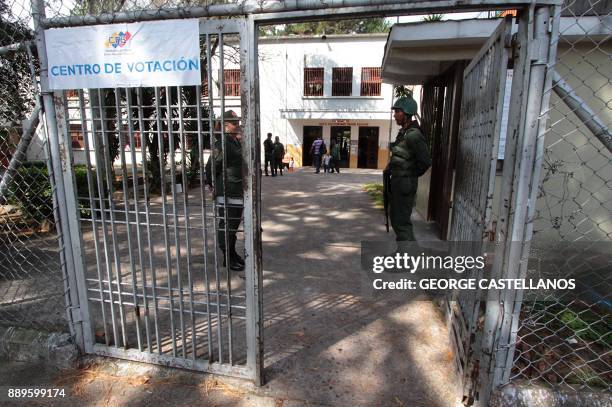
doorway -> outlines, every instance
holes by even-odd
[[[378,151],[379,127],[359,127],[358,154],[358,168],[365,168],[374,169],[378,168]]]
[[[330,147],[332,147],[336,144],[338,144],[340,152],[340,161],[339,168],[349,168],[350,164],[351,129],[350,126],[331,126],[330,141]]]
[[[312,166],[313,162],[311,152],[310,154],[311,147],[313,143],[318,137],[322,137],[322,126],[303,126],[303,135],[302,158],[302,166]]]

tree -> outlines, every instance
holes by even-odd
[[[27,53],[23,50],[8,52],[0,57],[0,88],[2,96],[0,100],[0,131],[4,134],[6,127],[19,127],[22,120],[26,119],[34,105],[32,77]],[[27,26],[20,22],[11,22],[10,9],[5,0],[0,0],[0,46],[5,46],[33,39],[33,34]]]
[[[273,35],[277,36],[288,35],[316,35],[351,34],[378,33],[387,32],[391,26],[384,18],[371,18],[369,19],[339,20],[337,21],[321,21],[289,24],[281,26],[272,26],[263,28],[262,35]]]
[[[412,97],[413,95],[414,86],[409,86],[401,85],[395,87],[394,92],[396,98],[405,97]]]
[[[0,106],[0,165],[3,167],[8,164],[15,151],[17,144],[22,132],[22,121],[29,117],[34,108],[34,87],[32,80],[29,57],[24,49],[10,51],[0,56]],[[27,26],[12,16],[11,7],[5,0],[0,0],[0,47],[31,40],[34,35]]]
[[[430,14],[426,16],[423,19],[424,22],[434,22],[443,21],[444,17],[444,14]]]

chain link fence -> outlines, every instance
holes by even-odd
[[[29,4],[0,0],[0,266],[0,326],[29,328],[44,331],[69,331],[66,316],[65,287],[61,270],[58,237],[54,224],[53,192],[45,150],[46,146],[44,134],[40,125],[40,108],[36,101],[36,90],[34,85],[37,72],[35,49],[30,42],[33,37]]]
[[[612,234],[612,174],[610,134],[612,91],[610,63],[612,22],[610,2],[588,0],[581,2],[567,1],[562,10],[555,76],[552,85],[541,181],[533,227],[529,269],[544,269],[554,262],[555,277],[577,278],[577,292],[558,295],[530,293],[529,300],[523,302],[511,376],[514,383],[540,384],[573,390],[609,391],[612,380],[612,325],[610,293],[612,289],[610,254]]]

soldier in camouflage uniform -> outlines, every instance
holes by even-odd
[[[225,178],[223,168],[223,149],[222,138],[218,137],[211,155],[206,165],[206,177],[207,183],[213,190],[218,210],[219,221],[218,228],[218,244],[224,255],[224,266],[226,266],[229,254],[229,269],[236,271],[244,270],[244,259],[236,252],[236,233],[241,222],[243,210],[242,156],[241,142],[242,134],[237,114],[231,110],[227,110],[223,116],[224,121],[225,149]],[[228,231],[227,242],[229,246],[226,251],[225,231],[226,221]],[[217,132],[220,128],[220,122],[217,122]],[[213,182],[213,164],[214,166],[214,185]],[[227,209],[227,218],[225,214],[225,205]],[[224,189],[225,184],[228,190]]]
[[[412,208],[415,202],[419,177],[423,175],[431,165],[431,161],[425,137],[419,127],[417,122],[412,120],[412,116],[417,113],[417,105],[412,96],[398,98],[393,106],[395,122],[401,127],[395,141],[390,145],[391,153],[390,161],[385,171],[390,171],[391,175],[390,188],[390,218],[392,227],[395,232],[399,250],[403,247],[400,242],[415,241],[411,219]]]

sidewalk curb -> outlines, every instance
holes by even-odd
[[[490,401],[490,406],[495,407],[546,407],[550,406],[559,407],[600,407],[609,406],[612,396],[607,392],[603,391],[599,392],[593,391],[573,391],[570,389],[557,389],[535,384],[519,383],[515,384],[509,384],[494,392]]]
[[[0,327],[0,356],[12,361],[27,362],[43,361],[49,364],[62,368],[67,368],[74,367],[79,354],[77,348],[69,334],[65,333],[47,333],[34,330],[15,327]]]

